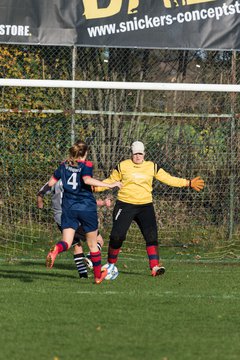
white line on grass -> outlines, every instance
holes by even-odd
[[[178,299],[215,299],[227,301],[231,300],[235,300],[240,301],[240,294],[234,293],[236,294],[223,294],[223,295],[204,293],[206,294],[181,294],[176,292],[170,291],[163,291],[160,293],[154,293],[150,291],[144,291],[144,295],[147,295],[157,297],[164,298],[168,297]],[[123,291],[109,290],[105,291],[102,289],[98,289],[101,291],[87,290],[81,290],[73,291],[72,294],[98,296],[118,295],[116,296],[122,295],[133,296],[140,295],[140,291]],[[22,289],[21,292],[24,293],[49,293],[47,289]],[[2,288],[0,292],[13,292],[12,288]]]
[[[157,293],[147,292],[148,291],[144,292],[144,295],[147,295],[152,296],[152,295],[163,298],[164,297],[169,296],[172,298],[184,298],[189,299],[187,298],[196,299],[205,299],[203,298],[212,299],[233,300],[240,300],[240,296],[236,294],[237,295],[226,294],[222,295],[206,294],[184,294],[174,293],[170,291],[160,292],[162,293]],[[98,295],[96,296],[103,295],[125,295],[123,294],[135,296],[138,294],[138,291],[134,292],[135,291],[125,291],[127,292],[121,291],[101,291],[101,293],[97,292],[89,291],[83,291],[79,290],[79,291],[73,293],[76,294],[82,294]]]

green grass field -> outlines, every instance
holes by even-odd
[[[46,269],[43,260],[23,260],[11,263],[0,261],[0,298],[1,302],[0,313],[0,359],[23,360],[29,359],[38,360],[68,360],[72,359],[101,360],[191,360],[195,359],[238,360],[240,356],[240,290],[239,286],[240,270],[239,262],[217,263],[173,260],[165,260],[166,274],[160,278],[151,278],[147,261],[145,257],[126,258],[122,255],[118,263],[119,277],[114,281],[105,281],[100,285],[93,284],[93,276],[86,280],[80,280],[70,255],[59,256],[53,269]]]

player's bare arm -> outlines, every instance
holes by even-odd
[[[121,182],[117,181],[116,181],[112,183],[105,183],[96,179],[87,176],[82,178],[84,179],[83,180],[86,185],[94,186],[99,187],[111,188],[118,187],[120,189],[122,186]]]

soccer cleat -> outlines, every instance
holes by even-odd
[[[46,260],[46,267],[48,268],[52,268],[54,264],[54,262],[58,254],[56,247],[54,247],[48,254]]]
[[[106,277],[108,275],[108,271],[109,270],[105,269],[101,272],[101,277],[99,278],[95,278],[95,282],[96,284],[100,284]]]
[[[163,275],[165,272],[165,267],[164,267],[161,265],[156,265],[156,267],[155,265],[151,271],[151,274],[153,277]]]
[[[82,272],[84,273],[79,273],[79,277],[82,279],[88,278],[88,273],[86,272]]]
[[[90,254],[87,254],[84,259],[86,265],[91,271],[93,268],[93,266],[92,262],[90,258]]]

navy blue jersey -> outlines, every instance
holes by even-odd
[[[85,184],[82,177],[88,176],[92,177],[93,171],[93,164],[89,161],[81,161],[75,166],[70,165],[66,162],[63,162],[55,171],[53,175],[56,180],[62,180],[63,188],[64,190],[62,202],[62,207],[66,209],[91,211],[96,209],[96,201],[92,193],[91,186]]]

